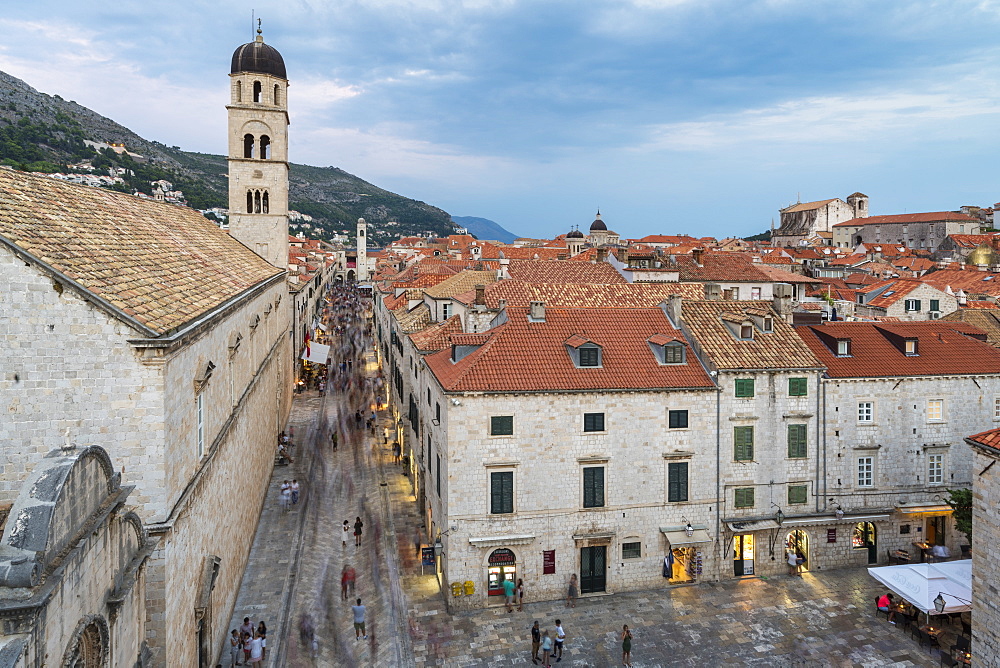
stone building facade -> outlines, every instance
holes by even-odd
[[[844,248],[854,248],[862,244],[899,244],[911,249],[918,249],[933,252],[951,235],[977,235],[981,233],[983,223],[978,219],[962,213],[950,212],[929,212],[921,213],[876,216],[861,218],[840,222],[832,226],[834,246]]]
[[[958,309],[959,303],[955,295],[918,280],[892,279],[859,289],[853,311],[856,316],[868,319],[876,319],[888,317],[902,321],[918,321],[935,320]]]
[[[771,230],[771,244],[777,247],[796,247],[807,244],[810,239],[822,232],[829,233],[835,224],[854,219],[867,217],[869,212],[867,195],[856,192],[849,196],[846,201],[836,198],[804,203],[800,202],[780,210],[780,228]]]
[[[990,666],[1000,661],[1000,565],[993,548],[1000,539],[1000,471],[996,465],[1000,459],[1000,430],[996,428],[967,437],[966,441],[972,450],[973,479],[973,528],[975,539],[972,551],[973,583],[972,628],[972,652],[977,665]]]

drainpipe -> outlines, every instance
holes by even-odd
[[[721,528],[721,414],[721,385],[716,377],[717,388],[716,393],[716,497],[716,541],[719,546],[720,551],[719,558],[716,560],[719,564],[724,563],[724,554],[722,553],[724,546],[722,539]],[[721,579],[721,571],[717,571],[717,580]]]
[[[822,385],[820,377],[820,372],[817,372],[817,384],[816,399],[817,407],[816,411],[817,421],[817,426],[823,425],[821,433],[817,435],[817,451],[816,474],[816,513],[820,511],[821,500],[820,493],[820,439],[825,439],[825,419],[821,420],[821,412],[824,406],[820,396],[822,389]],[[825,456],[822,461],[825,467]],[[825,501],[825,495],[821,498]]]
[[[829,498],[828,496],[827,445],[827,396],[826,398],[827,386],[820,380],[820,385],[822,392],[822,455],[823,477],[822,481],[823,491],[823,497],[824,501]],[[820,379],[822,373],[820,371]]]

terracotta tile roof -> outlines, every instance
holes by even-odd
[[[412,277],[408,280],[400,281],[398,280],[393,282],[393,289],[404,288],[427,288],[432,287],[454,276],[454,274],[444,273],[423,273]]]
[[[708,251],[702,255],[702,262],[701,266],[695,263],[692,256],[676,256],[675,261],[680,274],[680,281],[711,282],[715,281],[728,282],[757,282],[761,283],[772,282],[770,277],[762,271],[763,265],[753,263],[750,255],[737,252],[714,253]]]
[[[818,279],[788,271],[775,267],[764,265],[756,265],[756,269],[761,272],[773,282],[818,284],[822,282]]]
[[[191,321],[234,296],[282,272],[245,247],[193,209],[6,169],[0,169],[0,235],[30,254],[43,261],[160,335]]]
[[[964,290],[969,297],[980,296],[1000,296],[1000,274],[996,273],[973,270],[945,269],[926,274],[919,279],[939,289],[947,291],[949,287],[956,293],[960,290]]]
[[[997,310],[998,306],[995,302],[987,300],[968,300],[965,304],[960,306],[961,309],[972,309],[976,310],[980,309]]]
[[[485,242],[481,242],[483,258],[494,260],[499,259],[501,252],[505,258],[515,260],[555,260],[559,255],[568,253],[566,246],[556,247],[531,246],[525,247],[502,245]]]
[[[864,305],[881,308],[887,308],[904,298],[916,289],[922,287],[923,283],[919,280],[907,279],[891,279],[867,287],[863,292],[870,293],[879,290],[883,290],[880,294],[866,301]]]
[[[959,222],[980,223],[978,219],[962,213],[944,211],[942,212],[933,212],[872,216],[865,218],[858,218],[835,224],[833,227],[853,227],[877,224],[895,224],[937,222]]]
[[[812,210],[817,209],[832,202],[837,200],[837,198],[829,199],[804,203],[798,203],[796,204],[781,210],[782,213],[789,212],[795,212]]]
[[[583,261],[590,262],[596,260],[597,252],[597,248],[587,248],[572,256],[568,260],[578,262]]]
[[[462,333],[462,324],[459,316],[455,315],[442,322],[428,327],[422,331],[414,332],[409,335],[416,348],[421,351],[436,351],[451,347],[451,335]]]
[[[723,369],[786,369],[817,368],[823,366],[795,333],[792,326],[774,314],[766,302],[756,301],[686,301],[681,304],[684,323],[698,344],[716,367]],[[755,328],[753,340],[740,340],[733,335],[722,319],[726,313],[732,316],[739,314],[740,323],[748,319],[744,314],[748,308],[755,310],[764,308],[773,315],[773,332],[762,332]]]
[[[490,308],[498,308],[500,299],[506,300],[507,307],[527,307],[533,301],[542,301],[547,307],[566,308],[590,308],[605,307],[634,308],[653,307],[668,299],[671,294],[679,294],[686,299],[704,299],[704,288],[703,284],[655,283],[588,284],[582,283],[531,283],[511,278],[488,285],[485,292],[486,305]],[[475,290],[454,297],[456,301],[467,304],[474,302]]]
[[[798,333],[827,368],[827,376],[834,378],[924,376],[968,374],[1000,374],[1000,351],[972,336],[985,337],[985,332],[975,327],[959,322],[938,321],[879,323],[859,322],[839,322],[797,328]],[[905,356],[901,341],[907,338],[917,338],[918,355]],[[835,353],[837,339],[850,339],[850,357],[838,357]]]
[[[995,307],[991,309],[963,308],[941,317],[939,321],[952,322],[961,322],[979,329],[986,333],[987,342],[996,347],[1000,347],[1000,313]]]
[[[521,280],[533,283],[576,283],[599,284],[623,284],[628,282],[607,262],[594,263],[548,260],[531,261],[527,260],[512,260],[509,265],[508,270],[510,278]]]
[[[411,310],[407,311],[402,309],[396,310],[396,320],[402,332],[407,333],[413,333],[424,329],[432,324],[430,309],[426,303],[422,302]]]
[[[491,271],[475,271],[465,270],[423,291],[425,294],[433,298],[444,299],[472,290],[479,284],[488,285],[496,281],[496,273]]]
[[[546,309],[546,322],[528,322],[527,309],[509,309],[508,321],[486,334],[486,343],[456,363],[451,362],[450,351],[444,350],[425,357],[429,369],[447,391],[518,392],[565,390],[593,391],[597,390],[683,388],[710,388],[715,387],[694,355],[689,354],[684,365],[660,365],[646,341],[655,334],[664,332],[683,339],[682,334],[671,326],[661,309]],[[602,367],[575,368],[564,342],[574,335],[589,339],[601,347]]]
[[[388,310],[393,311],[407,304],[408,298],[406,292],[404,292],[397,296],[387,295],[384,299],[384,304]]]
[[[993,429],[966,437],[966,441],[996,450],[1000,450],[1000,429]]]

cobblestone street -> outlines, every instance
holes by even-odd
[[[580,599],[576,609],[567,609],[562,601],[526,603],[523,612],[505,613],[503,607],[452,615],[447,612],[434,575],[421,575],[412,540],[419,523],[410,481],[392,461],[389,448],[367,435],[332,452],[327,441],[328,426],[336,419],[338,400],[311,392],[296,397],[291,422],[297,441],[295,465],[276,468],[231,626],[237,628],[245,616],[268,621],[270,646],[267,666],[491,666],[530,665],[530,626],[535,619],[551,630],[560,617],[568,635],[563,666],[620,666],[620,629],[626,622],[634,632],[632,663],[635,667],[717,665],[774,666],[935,666],[939,660],[895,627],[874,616],[872,600],[880,590],[864,569],[808,573],[802,578],[758,578]],[[358,572],[356,595],[368,606],[368,641],[355,641],[349,603],[340,599],[340,573],[346,563]],[[298,506],[285,513],[277,502],[281,480],[293,477],[313,480]],[[361,515],[366,525],[362,547],[342,546],[342,522]],[[309,645],[300,641],[298,627],[304,613],[312,616],[318,642],[318,654],[312,658]]]

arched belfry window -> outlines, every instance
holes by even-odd
[[[254,209],[253,198],[253,192],[249,190],[247,192],[247,213],[253,213]]]
[[[253,158],[255,139],[252,134],[246,134],[243,141],[244,147],[244,158]]]
[[[256,191],[254,197],[254,213],[261,213],[261,208],[262,204],[261,199],[261,195],[260,191]]]
[[[264,190],[262,197],[262,213],[269,214],[269,199],[268,192]]]
[[[261,103],[262,90],[262,86],[260,81],[255,81],[253,85],[253,102],[257,103]]]
[[[280,94],[280,86],[276,83],[273,88],[273,101],[276,106],[281,105]]]
[[[260,152],[259,157],[262,159],[271,159],[271,145],[270,138],[266,135],[262,135],[260,139]]]
[[[242,81],[238,80],[236,82],[236,102],[242,102]]]

